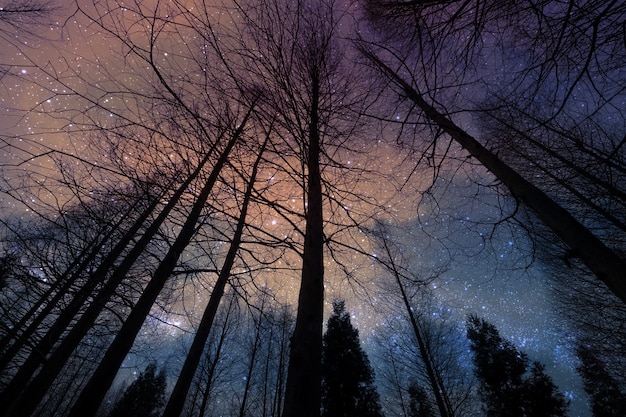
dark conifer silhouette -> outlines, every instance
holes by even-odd
[[[607,371],[605,363],[588,347],[579,344],[576,351],[581,363],[577,369],[583,380],[585,390],[590,397],[592,410],[594,417],[617,417],[626,415],[626,392],[620,389],[619,384]]]
[[[475,373],[480,383],[480,393],[487,416],[492,417],[551,417],[566,416],[568,404],[550,377],[544,371],[544,366],[538,362],[533,362],[529,370],[529,360],[526,354],[520,351],[510,342],[502,338],[494,325],[473,315],[467,319],[467,335],[471,343],[470,347],[474,354]]]
[[[425,389],[422,387],[414,383],[409,387],[408,391],[410,399],[409,402],[409,410],[408,417],[435,417],[435,414],[431,405],[428,399],[428,396]]]
[[[165,394],[166,384],[164,372],[162,371],[157,374],[156,364],[150,364],[139,376],[125,391],[121,399],[114,407],[108,417],[156,417],[160,415],[160,409],[165,405]]]
[[[333,301],[333,312],[328,321],[327,330],[323,337],[322,365],[322,417],[342,417],[349,416],[372,417],[382,417],[382,413],[379,401],[379,397],[374,385],[373,373],[367,356],[360,345],[358,330],[352,326],[349,313],[345,309],[345,301]]]

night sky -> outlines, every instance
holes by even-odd
[[[338,156],[358,181],[355,191],[367,201],[375,201],[386,209],[373,216],[389,225],[394,244],[401,249],[405,260],[416,275],[424,276],[441,271],[429,284],[436,302],[451,312],[452,319],[462,329],[467,314],[475,313],[496,325],[502,334],[533,359],[544,362],[547,372],[571,401],[570,416],[590,416],[575,366],[573,348],[576,337],[556,309],[549,269],[538,260],[531,260],[533,248],[526,233],[513,222],[495,226],[503,212],[511,211],[511,201],[491,188],[478,185],[491,183],[492,178],[479,167],[466,165],[462,150],[452,147],[451,156],[443,166],[433,188],[437,206],[421,195],[431,185],[432,167],[415,167],[416,156],[405,146],[395,146],[394,135],[399,134],[399,126],[381,132],[373,122],[362,134],[359,146]],[[69,89],[100,97],[101,103],[114,109],[117,98],[88,88],[101,84],[104,92],[112,73],[129,88],[136,88],[142,74],[131,72],[119,59],[119,46],[97,31],[97,27],[79,17],[69,17],[63,7],[42,28],[31,24],[28,31],[10,33],[3,28],[2,37],[12,43],[0,50],[0,62],[12,72],[1,80],[0,101],[0,127],[5,143],[0,149],[0,158],[5,185],[33,181],[39,186],[30,189],[22,188],[18,196],[33,206],[26,207],[5,194],[0,194],[0,208],[5,216],[29,217],[34,209],[62,205],[65,191],[54,182],[56,170],[50,150],[62,151],[98,163],[100,158],[88,135],[81,136],[76,126],[69,126],[62,116],[80,106]],[[327,259],[326,284],[327,313],[333,298],[344,298],[367,349],[371,348],[371,337],[387,319],[376,305],[383,301],[377,281],[385,274],[373,259],[382,255],[363,238],[361,247],[371,255],[341,254],[350,274]],[[184,328],[189,324],[173,314],[160,316],[159,328],[173,339],[181,336],[175,327],[167,327],[166,322]],[[288,301],[295,301],[298,288],[297,273],[275,290]],[[345,208],[357,217],[362,216],[365,227],[371,227],[370,208],[348,201]],[[267,212],[262,218],[263,226],[279,230],[290,227],[277,216]],[[494,64],[487,50],[484,66],[494,82],[504,76],[488,72]],[[50,77],[55,71],[67,84],[66,88]],[[405,120],[399,106],[390,117]],[[275,278],[269,274],[263,277],[269,286],[275,285]],[[471,131],[477,128],[469,118],[463,126]],[[358,232],[350,232],[346,239],[359,241]],[[195,301],[199,307],[207,300],[201,293]],[[329,168],[325,173],[328,177],[335,175]],[[354,285],[354,278],[364,285]],[[102,113],[103,118],[116,116]],[[46,75],[38,66],[51,73]],[[80,79],[91,81],[89,86]]]

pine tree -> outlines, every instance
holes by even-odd
[[[164,372],[162,371],[156,374],[156,364],[150,364],[139,376],[125,391],[120,401],[114,407],[108,417],[156,417],[160,415],[159,412],[165,403],[165,392],[166,384]]]
[[[526,416],[540,417],[567,416],[568,403],[563,395],[558,389],[550,376],[545,373],[545,366],[538,362],[533,362],[530,371],[530,375],[524,380],[524,407]]]
[[[345,302],[336,300],[333,304],[333,312],[328,321],[327,330],[323,337],[322,368],[322,416],[327,417],[382,417],[378,394],[375,388],[373,373],[367,356],[360,345],[358,330],[352,326],[349,313],[345,309]]]
[[[544,366],[538,362],[534,362],[529,370],[529,360],[526,354],[518,350],[512,343],[501,337],[495,326],[473,315],[467,319],[467,335],[471,343],[470,347],[474,354],[474,368],[476,376],[480,383],[480,393],[488,417],[558,417],[566,415],[568,404],[550,377],[544,371]]]
[[[615,417],[626,416],[626,392],[620,389],[618,382],[608,373],[605,363],[589,348],[582,345],[578,345],[576,352],[581,362],[577,369],[583,380],[585,390],[590,397],[594,417]]]
[[[425,389],[414,383],[409,387],[408,391],[410,399],[409,406],[409,417],[435,417],[435,414],[431,405],[428,399],[428,396]]]

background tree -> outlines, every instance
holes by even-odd
[[[496,327],[472,314],[467,321],[467,334],[474,357],[473,359],[476,375],[481,384],[480,393],[484,403],[487,415],[491,417],[518,416],[522,417],[541,416],[566,416],[568,404],[549,376],[545,374],[543,365],[535,361],[529,369],[529,360],[525,353],[521,352],[512,344],[501,337]]]
[[[409,410],[408,417],[435,417],[435,413],[428,399],[428,396],[425,389],[414,383],[410,385],[408,390],[409,398]]]
[[[594,417],[616,417],[626,415],[626,392],[608,372],[606,368],[606,365],[596,353],[588,347],[580,343],[576,350],[580,363],[577,369],[583,379],[584,388],[590,398],[592,411]]]
[[[322,365],[322,413],[323,417],[360,416],[382,417],[382,413],[379,401],[379,397],[374,384],[374,376],[367,356],[361,346],[358,331],[352,326],[349,313],[345,309],[344,301],[334,300],[333,305],[333,311],[328,320],[327,329],[323,338]]]
[[[159,417],[161,408],[165,405],[165,393],[166,385],[165,374],[163,370],[157,373],[156,364],[152,363],[147,366],[145,370],[141,372],[136,380],[125,390],[123,395],[119,401],[114,407],[108,417]]]
[[[446,268],[446,264],[426,267],[420,264],[401,243],[402,231],[387,222],[377,221],[375,229],[369,231],[374,241],[377,255],[375,260],[383,270],[383,276],[378,281],[378,289],[388,301],[380,308],[384,314],[395,318],[383,324],[375,339],[381,351],[382,371],[396,391],[402,393],[399,397],[402,408],[407,408],[404,391],[411,398],[410,388],[417,381],[426,394],[425,401],[431,401],[440,416],[460,416],[473,413],[474,381],[463,365],[467,340],[451,319],[451,308],[435,303],[431,288]],[[400,369],[388,375],[387,367]]]

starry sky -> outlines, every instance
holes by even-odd
[[[358,182],[356,190],[364,201],[374,201],[381,210],[375,217],[387,223],[393,232],[391,239],[402,252],[407,265],[419,276],[431,276],[434,270],[440,273],[428,283],[436,301],[450,310],[461,328],[468,313],[475,313],[495,324],[502,334],[531,357],[546,364],[547,371],[571,400],[570,416],[590,416],[576,373],[572,347],[574,340],[571,331],[555,310],[551,280],[547,268],[538,261],[531,261],[532,248],[527,235],[514,222],[499,224],[502,213],[512,210],[511,202],[497,188],[482,186],[492,180],[480,167],[465,165],[461,150],[453,148],[449,161],[438,173],[434,184],[432,167],[415,166],[416,157],[407,147],[395,146],[394,136],[399,134],[399,126],[384,130],[369,124],[362,145],[338,155],[348,169],[336,174],[327,170],[324,175],[345,178],[345,172],[353,173]],[[9,43],[0,50],[0,62],[8,72],[0,81],[0,130],[3,142],[0,151],[4,186],[34,184],[17,189],[13,195],[0,194],[0,208],[5,216],[27,217],[35,212],[62,206],[65,199],[63,187],[56,181],[58,151],[98,164],[100,156],[87,135],[80,135],[80,128],[71,124],[65,117],[86,104],[75,96],[83,94],[98,98],[110,112],[99,114],[103,118],[114,118],[119,98],[105,93],[111,86],[137,89],[145,81],[141,70],[120,59],[120,47],[82,16],[69,14],[69,7],[62,6],[51,15],[18,31],[2,30],[1,37]],[[376,282],[385,273],[376,265],[377,249],[357,232],[351,231],[348,238],[361,244],[362,254],[341,254],[349,273],[331,260],[327,261],[326,299],[344,298],[367,347],[369,338],[386,321],[375,305],[380,302]],[[372,206],[357,201],[346,202],[346,210],[367,221]],[[287,286],[282,280],[280,296],[293,300],[297,294],[298,282],[295,274]],[[290,226],[270,213],[262,217],[263,226],[278,229]],[[186,324],[174,316],[161,318],[160,324],[172,323],[171,337],[179,334],[172,329]],[[390,118],[404,121],[405,115],[398,110]],[[134,155],[135,163],[141,163],[142,155]],[[272,275],[266,277],[269,286],[273,285]],[[427,198],[423,195],[426,190],[435,191]],[[275,181],[268,171],[266,181]],[[197,305],[206,302],[200,294]],[[473,125],[468,121],[465,127],[471,130]]]

